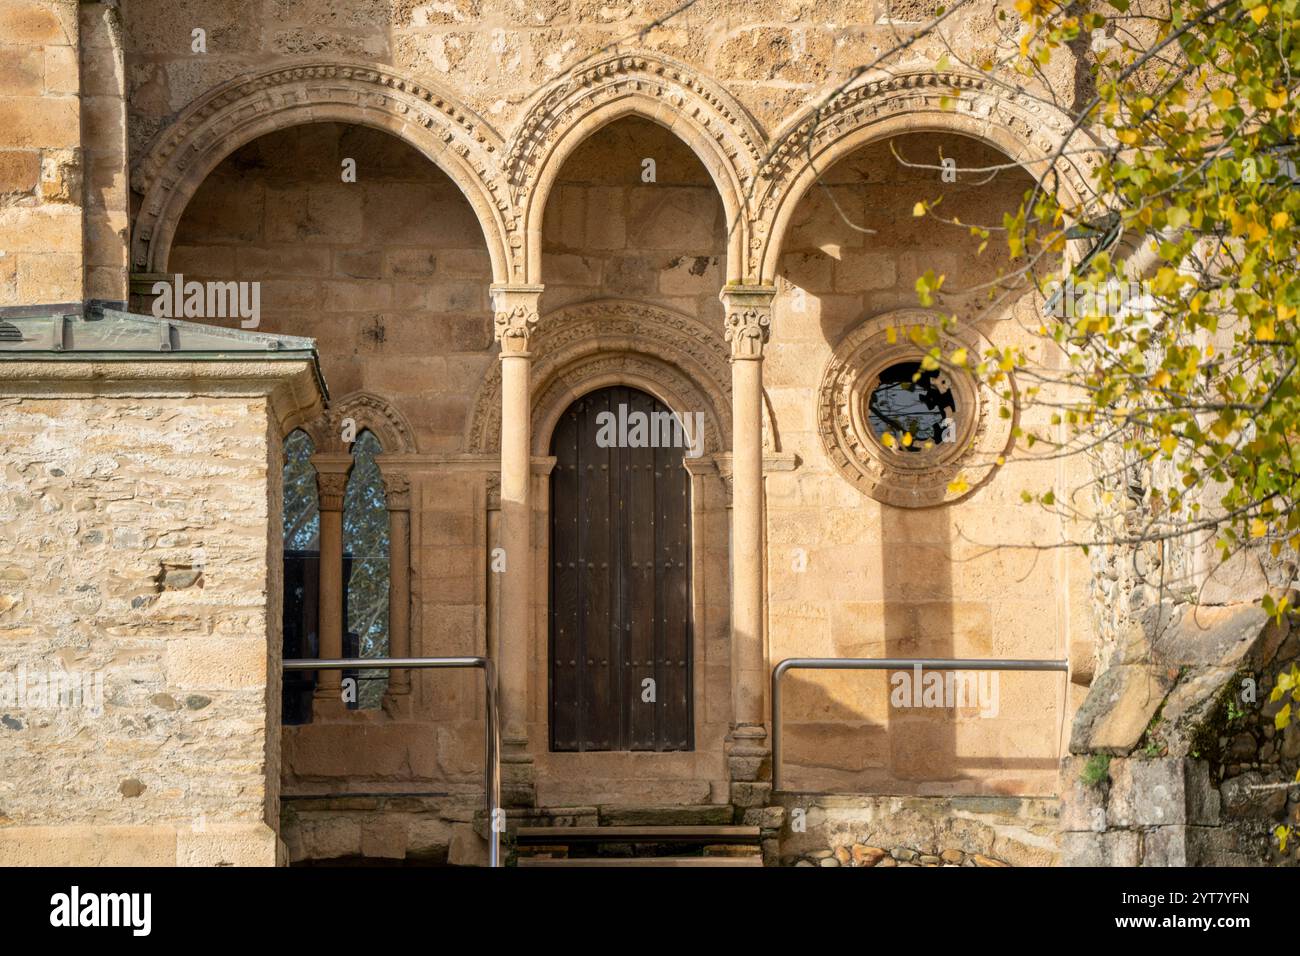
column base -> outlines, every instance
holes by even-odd
[[[506,808],[531,808],[536,806],[535,764],[532,755],[527,751],[527,739],[507,738],[502,741],[501,770],[501,805]]]
[[[323,719],[342,719],[348,712],[347,704],[342,700],[342,692],[340,687],[322,693],[319,687],[312,701],[312,721]]]
[[[768,745],[766,728],[760,724],[741,724],[733,728],[727,756],[730,782],[730,801],[740,814],[749,809],[763,807],[769,804],[772,790],[771,777],[771,751]]]

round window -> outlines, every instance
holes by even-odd
[[[923,371],[919,362],[898,362],[882,370],[868,397],[867,417],[874,435],[887,448],[916,453],[956,441],[956,398],[950,382],[942,370]]]
[[[895,507],[928,507],[953,501],[971,493],[995,471],[1008,447],[1015,424],[1014,394],[1007,396],[983,383],[965,367],[922,368],[926,353],[912,341],[911,331],[929,326],[946,355],[960,348],[977,359],[992,346],[975,328],[949,329],[940,315],[926,310],[910,309],[888,312],[864,321],[841,340],[827,365],[818,394],[818,427],[827,455],[837,470],[864,493]]]

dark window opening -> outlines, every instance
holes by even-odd
[[[893,364],[882,372],[868,400],[868,416],[873,433],[885,446],[910,452],[919,452],[937,445],[956,441],[956,406],[955,397],[946,373],[942,370],[924,371],[916,361]]]

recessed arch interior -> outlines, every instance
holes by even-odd
[[[260,330],[315,338],[324,373],[334,396],[363,392],[380,394],[411,427],[410,447],[385,449],[391,452],[459,447],[469,403],[459,382],[479,380],[493,360],[494,341],[488,292],[494,269],[478,215],[462,190],[442,169],[405,141],[371,125],[313,123],[267,133],[233,151],[199,184],[178,223],[169,266],[188,280],[257,282],[260,300]],[[356,161],[356,182],[343,178],[345,158]],[[204,318],[214,323],[235,327],[240,319]]]
[[[712,234],[706,247],[697,241],[679,253],[684,259],[704,255],[713,260],[708,267],[714,296],[740,265],[743,226],[737,182],[715,154],[702,145],[685,124],[670,125],[638,108],[636,100],[625,100],[571,131],[550,154],[528,204],[530,272],[549,288],[564,284],[566,275],[554,260],[558,234],[568,235],[567,248],[592,252],[618,249],[609,233],[621,220],[631,227],[638,213],[648,214],[679,203],[687,233],[682,239],[698,240],[695,231],[705,224]],[[623,189],[626,207],[603,216],[599,204],[579,222],[566,213],[565,195],[586,183],[590,188]],[[579,224],[598,230],[574,240],[573,229]],[[693,209],[681,205],[687,190],[695,195]],[[616,285],[607,289],[607,295],[628,294]],[[547,296],[553,307],[557,296]]]

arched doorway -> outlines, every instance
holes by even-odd
[[[551,751],[680,751],[693,749],[690,486],[684,460],[690,448],[690,426],[654,397],[631,387],[615,386],[593,391],[574,402],[562,415],[552,435],[551,453],[557,458],[550,485],[549,722]]]

